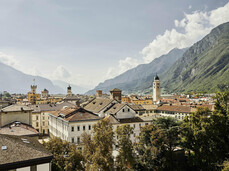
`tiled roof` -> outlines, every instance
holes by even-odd
[[[4,170],[6,169],[7,170],[14,169],[16,165],[20,165],[25,167],[31,165],[32,160],[34,164],[43,163],[41,162],[46,163],[50,162],[52,158],[52,154],[47,151],[43,146],[43,145],[39,143],[36,137],[25,137],[21,136],[3,135],[0,134],[0,168]],[[6,147],[3,150],[2,147]]]
[[[0,112],[10,112],[25,111],[32,111],[33,109],[28,106],[20,105],[12,105],[8,106],[0,110]]]
[[[105,117],[109,119],[111,124],[129,123],[144,122],[144,120],[139,117],[127,118],[121,119],[117,119],[114,115],[110,114],[109,114]]]
[[[154,110],[158,108],[158,105],[142,105],[143,108],[147,110]]]
[[[129,104],[129,105],[133,110],[137,111],[141,110],[145,110],[142,106],[142,105]]]
[[[122,104],[119,103],[115,104],[107,111],[105,112],[111,114],[115,114],[123,108],[126,104]]]
[[[114,117],[116,116],[110,115],[108,115],[104,118],[108,118],[111,124],[119,124],[118,120]]]
[[[9,124],[8,124],[0,128],[0,134],[14,135],[21,136],[32,136],[37,135],[38,137],[39,132],[31,126],[27,124],[19,122],[14,122]]]
[[[97,98],[93,100],[88,104],[84,107],[85,109],[91,111],[95,113],[98,113],[114,101],[113,99],[105,99],[101,98]]]
[[[135,118],[131,118],[119,119],[117,120],[121,123],[131,123],[140,122],[144,122],[144,120],[143,120],[139,117],[133,117]]]
[[[49,113],[57,117],[62,116],[63,119],[70,122],[76,122],[85,121],[96,120],[100,120],[101,118],[97,115],[93,113],[82,108],[76,107],[67,107],[69,108],[64,108],[60,110],[56,111],[52,111]]]
[[[35,113],[45,111],[53,111],[62,109],[64,106],[71,107],[75,106],[75,105],[69,102],[60,102],[62,103],[50,104],[43,104],[35,105],[31,105],[31,107],[34,111],[32,112]]]
[[[191,113],[191,107],[187,106],[179,105],[161,105],[163,106],[159,106],[156,110],[162,111],[166,111],[179,112],[187,113]]]
[[[117,88],[115,88],[111,90],[110,91],[110,92],[115,91],[120,91],[118,92],[123,91]]]

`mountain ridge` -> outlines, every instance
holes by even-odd
[[[23,93],[25,94],[30,91],[30,87],[33,83],[33,79],[35,79],[37,86],[37,92],[41,92],[44,88],[48,89],[51,94],[65,93],[64,92],[64,90],[58,87],[53,85],[53,83],[49,79],[39,76],[34,76],[26,74],[12,67],[0,62],[0,73],[1,77],[0,82],[0,91],[7,91],[11,93]]]
[[[162,85],[170,92],[198,91],[214,92],[218,90],[222,91],[221,87],[229,86],[229,26],[229,22],[216,26],[209,34],[199,41],[195,43],[184,53],[182,57],[178,60],[165,72],[161,75],[162,81]]]
[[[104,91],[105,92],[109,92],[109,90],[116,87],[117,88],[122,89],[124,93],[130,93],[134,92],[150,87],[152,84],[155,74],[160,74],[165,71],[164,70],[170,66],[178,59],[182,56],[186,49],[179,49],[175,48],[168,53],[159,57],[155,59],[151,62],[147,64],[141,64],[117,76],[111,79],[105,80],[103,83],[99,83],[94,89],[87,92],[86,94],[94,94],[96,90],[100,89]]]

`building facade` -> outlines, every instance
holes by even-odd
[[[6,125],[16,121],[24,123],[30,125],[32,125],[32,110],[30,107],[21,105],[12,105],[7,107],[6,107],[0,110],[0,127],[2,127]]]
[[[80,145],[82,141],[82,137],[81,135],[85,132],[89,134],[91,133],[92,127],[95,124],[101,119],[100,117],[92,112],[86,110],[82,108],[76,107],[65,107],[62,109],[57,111],[51,112],[49,112],[49,124],[50,136],[59,137],[63,140]]]

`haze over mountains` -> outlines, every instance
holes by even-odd
[[[35,79],[35,83],[37,86],[37,92],[39,92],[40,93],[44,88],[48,89],[50,94],[66,94],[66,90],[68,83],[61,81],[54,81],[54,83],[50,80],[46,78],[38,76],[34,76],[22,73],[22,72],[15,69],[14,68],[0,62],[0,77],[1,75],[0,84],[0,92],[7,91],[11,93],[24,93],[24,94],[30,91],[30,87],[33,83],[34,78]],[[78,86],[72,85],[71,84],[73,93],[83,93],[87,91],[87,89],[82,88]]]
[[[131,69],[120,75],[112,79],[107,80],[95,87],[96,88],[87,92],[89,94],[93,94],[99,89],[107,92],[115,87],[123,90],[123,94],[136,93],[152,93],[152,85],[153,79],[156,73],[159,75],[162,82],[161,86],[168,92],[200,91],[214,92],[221,89],[224,87],[229,87],[229,23],[224,23],[215,28],[209,34],[189,48],[187,49],[174,49],[167,54],[160,57],[147,64],[143,64]]]
[[[107,80],[103,83],[101,83],[92,90],[87,92],[87,94],[94,94],[96,90],[103,90],[104,92],[108,92],[115,87],[120,89],[125,93],[134,93],[138,92],[142,93],[146,93],[148,92],[152,85],[152,81],[156,74],[160,75],[162,73],[170,67],[177,60],[182,56],[186,49],[173,49],[167,54],[155,59],[151,63],[147,64],[143,64],[139,65],[136,67],[127,71],[120,75],[112,79]]]
[[[167,54],[157,58],[148,64],[142,64],[135,67],[112,79],[107,80],[97,86],[92,90],[89,91],[85,94],[94,94],[96,90],[103,90],[105,93],[114,88],[122,89],[124,94],[137,93],[141,93],[145,94],[152,93],[152,84],[154,76],[158,74],[161,80],[163,89],[169,92],[200,91],[214,92],[229,87],[229,22],[222,24],[212,30],[209,34],[189,48],[183,49],[173,49]],[[0,73],[1,77],[0,82],[0,92],[5,90],[11,93],[27,93],[30,89],[30,85],[33,84],[33,79],[35,79],[38,86],[38,93],[45,88],[48,89],[51,94],[66,94],[66,88],[69,84],[63,81],[57,80],[53,81],[42,77],[25,74],[7,65],[0,63]],[[84,93],[88,89],[75,85],[71,85],[73,93],[77,94]]]

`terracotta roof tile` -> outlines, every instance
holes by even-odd
[[[155,110],[166,111],[180,112],[187,113],[191,113],[191,107],[187,106],[177,105],[164,105],[160,106]]]
[[[97,115],[93,113],[82,108],[76,107],[67,107],[69,108],[65,108],[57,111],[53,111],[49,112],[51,114],[57,117],[61,117],[65,120],[71,122],[76,122],[92,120],[100,120],[101,118]]]

